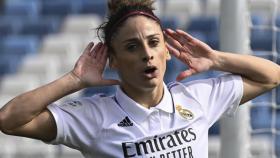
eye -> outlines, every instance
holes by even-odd
[[[159,40],[155,38],[153,40],[152,38],[149,42],[149,44],[151,47],[155,47],[158,46],[159,42]]]
[[[130,43],[126,45],[126,49],[130,52],[132,52],[136,50],[137,48],[137,44],[133,43]]]

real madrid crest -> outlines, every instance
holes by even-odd
[[[194,117],[193,113],[189,110],[187,109],[182,108],[182,106],[180,105],[176,105],[176,109],[180,115],[181,116],[186,119],[188,120],[192,120]]]

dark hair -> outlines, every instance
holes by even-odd
[[[160,20],[154,15],[153,11],[154,9],[152,5],[153,5],[154,1],[152,0],[109,0],[108,3],[108,9],[109,9],[108,13],[107,22],[105,22],[99,26],[97,30],[97,34],[100,40],[101,40],[102,37],[104,43],[108,46],[108,52],[114,52],[111,45],[111,41],[113,37],[116,33],[118,29],[122,26],[123,22],[129,17],[137,15],[143,15],[154,20],[160,24]],[[100,36],[100,29],[102,32],[102,36]]]

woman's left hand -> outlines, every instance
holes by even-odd
[[[180,73],[177,77],[177,81],[183,80],[185,78],[195,74],[198,73],[206,71],[212,68],[214,64],[215,55],[215,51],[206,44],[203,42],[193,37],[185,32],[181,30],[178,30],[174,31],[170,29],[166,29],[168,30],[165,30],[165,35],[167,39],[167,47],[170,53],[176,57],[184,63],[188,65],[189,69],[186,70]]]

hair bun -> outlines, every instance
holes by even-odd
[[[116,14],[122,7],[127,6],[143,6],[150,9],[150,10],[154,10],[153,6],[152,6],[154,2],[154,0],[108,0],[108,4],[109,14],[110,16]]]

